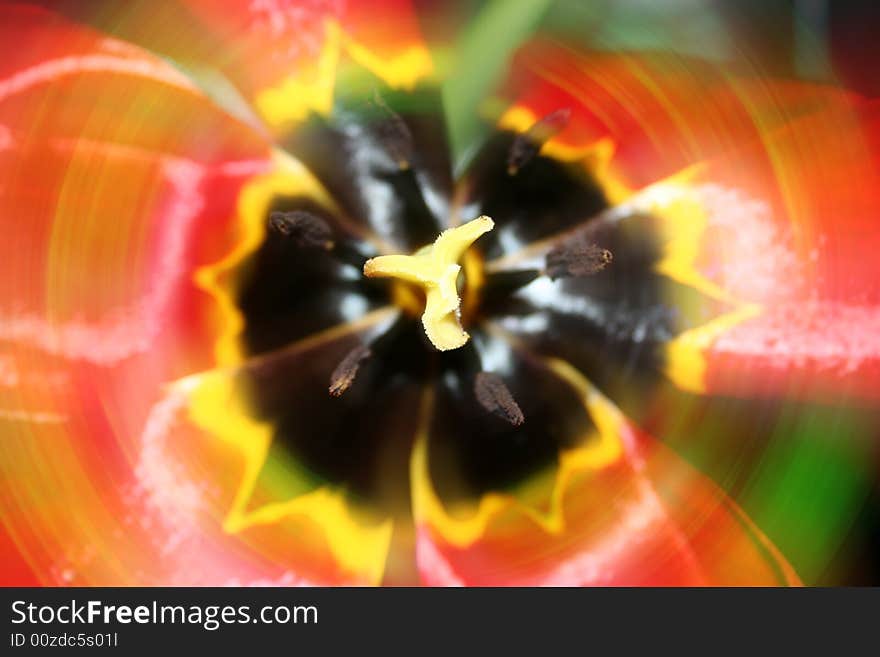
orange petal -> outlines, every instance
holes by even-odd
[[[838,107],[797,119],[766,135],[758,144],[694,170],[685,186],[700,199],[702,221],[677,232],[687,248],[667,252],[668,272],[710,285],[748,311],[726,325],[710,323],[677,337],[669,348],[670,370],[674,382],[691,391],[743,395],[806,395],[834,399],[849,395],[876,398],[880,391],[880,262],[875,256],[880,245],[880,230],[875,219],[880,211],[880,109]]]
[[[309,112],[328,113],[332,107],[335,81],[341,64],[352,62],[368,70],[394,88],[409,88],[432,71],[431,59],[423,42],[412,5],[408,0],[374,3],[357,0],[350,2],[302,2],[287,0],[271,2],[227,2],[220,0],[187,0],[186,4],[218,35],[225,48],[221,58],[230,74],[271,127],[280,129],[305,118]]]
[[[531,122],[563,107],[573,110],[567,126],[545,147],[563,156],[581,157],[591,152],[599,160],[600,174],[613,192],[636,189],[665,178],[687,166],[759,139],[766,131],[797,116],[828,106],[855,101],[855,95],[833,88],[801,82],[775,81],[731,73],[718,66],[674,54],[580,53],[552,43],[538,41],[523,48],[516,58],[507,93],[513,104],[501,120],[502,125],[523,131]]]
[[[0,13],[0,211],[7,218],[0,256],[0,413],[5,450],[0,466],[6,487],[0,511],[16,547],[41,581],[48,583],[96,582],[135,583],[157,558],[152,530],[158,521],[143,504],[134,511],[136,475],[131,468],[141,429],[163,381],[213,364],[211,299],[192,282],[193,270],[231,248],[237,194],[244,181],[267,167],[268,148],[260,137],[223,113],[174,68],[153,55],[36,9],[4,6]]]
[[[674,56],[579,54],[551,44],[537,43],[522,50],[510,88],[515,101],[500,123],[522,131],[535,118],[566,106],[573,111],[568,126],[547,145],[548,153],[564,159],[583,159],[616,205],[609,223],[625,227],[627,214],[649,213],[660,218],[663,255],[656,271],[705,295],[704,322],[679,335],[665,350],[667,376],[688,391],[752,396],[781,395],[832,398],[848,395],[875,398],[880,390],[880,286],[880,266],[875,255],[880,244],[880,231],[874,218],[879,210],[880,119],[877,105],[835,87],[738,75],[716,66]]]
[[[197,294],[189,278],[195,266],[229,245],[236,193],[244,180],[265,166],[268,149],[259,137],[221,112],[173,68],[146,52],[61,20],[45,11],[4,7],[0,41],[5,45],[0,69],[0,212],[10,217],[0,255],[0,337],[64,357],[108,365],[151,348],[153,340],[173,326],[186,330],[194,324],[193,305],[181,304],[180,294]],[[30,47],[9,49],[22,38]]]

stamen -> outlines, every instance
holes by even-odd
[[[524,416],[519,406],[513,397],[510,391],[499,375],[487,372],[478,372],[474,380],[474,393],[479,404],[487,411],[507,421],[514,426],[520,426],[524,421]]]
[[[556,247],[546,255],[546,274],[553,280],[565,277],[577,277],[595,274],[604,269],[612,260],[611,252],[598,246],[598,245],[577,240],[574,240]]]
[[[360,366],[362,362],[371,356],[372,352],[368,346],[364,345],[359,345],[348,353],[333,371],[330,378],[329,393],[331,396],[338,397],[350,388],[354,381]]]
[[[525,132],[517,135],[512,144],[508,156],[507,164],[509,176],[515,175],[530,161],[538,154],[546,142],[566,127],[571,115],[571,110],[567,108],[562,108],[551,113],[538,121]]]
[[[271,229],[291,240],[300,248],[323,248],[329,250],[334,247],[331,228],[324,220],[308,212],[298,210],[289,212],[272,212],[269,219],[269,225]]]
[[[442,232],[433,244],[418,251],[413,255],[387,255],[370,259],[363,266],[364,275],[368,277],[392,277],[406,280],[423,288],[426,294],[426,302],[422,320],[427,337],[437,349],[443,351],[459,348],[467,342],[469,335],[463,330],[460,320],[460,301],[456,283],[462,267],[456,263],[475,240],[494,227],[494,223],[488,216],[482,216],[465,224]]]
[[[413,148],[413,140],[411,131],[403,119],[388,106],[378,91],[374,91],[373,102],[385,114],[385,118],[377,123],[377,129],[382,143],[390,155],[396,162],[401,170],[408,169],[412,160]]]

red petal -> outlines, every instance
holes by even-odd
[[[413,464],[414,502],[419,531],[418,560],[423,580],[430,585],[675,585],[796,584],[797,577],[769,542],[720,489],[652,438],[638,432],[617,410],[568,365],[553,366],[585,395],[585,402],[602,436],[563,455],[553,490],[542,506],[528,507],[508,495],[485,496],[474,510],[445,510],[426,478],[423,443],[416,447]]]
[[[6,521],[7,527],[6,531],[0,532],[0,558],[4,565],[0,586],[39,586],[39,581],[25,559],[12,536],[7,528],[20,518],[8,518]]]

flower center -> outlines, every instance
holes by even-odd
[[[582,164],[557,160],[540,152],[544,141],[566,121],[566,111],[554,112],[523,133],[495,132],[464,171],[454,173],[437,121],[438,97],[385,94],[369,105],[343,99],[331,118],[312,117],[285,145],[326,190],[316,194],[281,182],[262,211],[267,237],[242,264],[235,302],[243,318],[242,349],[252,362],[241,381],[256,419],[273,428],[269,471],[343,485],[348,492],[383,505],[397,506],[409,490],[411,442],[423,431],[431,435],[432,462],[439,472],[456,462],[455,477],[437,476],[445,499],[462,499],[515,484],[553,462],[559,452],[589,431],[579,395],[546,373],[540,356],[527,356],[512,347],[498,318],[528,326],[531,338],[552,341],[572,336],[564,345],[586,352],[592,336],[554,308],[531,306],[535,293],[563,301],[587,287],[581,279],[608,267],[612,255],[595,242],[615,246],[603,235],[584,228],[607,204],[599,186]],[[430,413],[422,411],[428,390],[435,399]],[[591,288],[603,292],[607,274]],[[542,246],[530,256],[531,243]]]
[[[365,264],[363,270],[365,276],[394,278],[417,285],[424,291],[425,301],[422,322],[427,337],[438,350],[446,351],[462,347],[470,337],[461,325],[461,299],[458,292],[458,280],[463,268],[458,263],[466,251],[479,237],[493,228],[495,223],[488,217],[482,216],[463,225],[443,231],[432,245],[420,249],[411,255],[386,255],[370,259]]]

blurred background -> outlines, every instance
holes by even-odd
[[[511,0],[499,4],[481,0],[416,0],[424,31],[436,43],[446,43],[460,35],[461,27],[495,4],[503,5],[501,13],[535,16],[530,28],[554,33],[561,38],[599,50],[663,50],[710,59],[737,63],[766,73],[827,81],[835,80],[852,89],[868,95],[880,95],[880,73],[876,41],[880,28],[880,3],[869,0]],[[30,4],[41,5],[72,17],[83,18],[109,32],[135,40],[152,39],[164,52],[187,57],[198,44],[175,42],[176,31],[168,29],[168,19],[181,20],[172,3],[143,0],[101,3],[90,0],[32,0]]]
[[[601,50],[663,50],[710,59],[737,63],[766,73],[825,81],[838,80],[846,86],[868,95],[880,94],[880,78],[876,40],[880,24],[880,4],[869,0],[552,0],[533,4],[542,4],[541,30],[552,32],[567,40]],[[437,20],[425,21],[425,26],[435,37],[446,36],[486,6],[486,2],[438,2],[434,0],[419,0],[423,15],[435,15]]]

